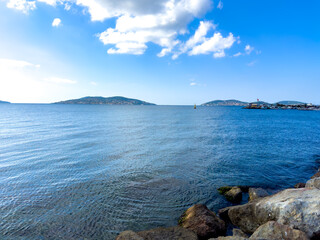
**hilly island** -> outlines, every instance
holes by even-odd
[[[117,96],[113,97],[107,97],[109,98],[101,97],[84,97],[84,98],[68,100],[54,103],[55,104],[82,104],[101,105],[155,105],[155,104],[135,99],[126,98],[124,97]]]
[[[247,106],[248,104],[247,102],[243,102],[238,100],[230,99],[232,100],[216,100],[212,101],[202,104],[202,106]]]
[[[0,99],[0,104],[9,104],[10,102],[5,101],[1,101]]]

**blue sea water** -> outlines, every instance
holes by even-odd
[[[239,107],[199,107],[195,110],[190,106],[125,106],[81,105],[52,105],[2,104],[0,108],[0,239],[113,239],[121,231],[129,229],[138,231],[156,227],[176,225],[178,218],[187,208],[196,203],[203,203],[215,211],[228,205],[225,199],[219,195],[216,189],[224,185],[251,185],[277,189],[292,187],[295,183],[306,181],[315,171],[320,162],[320,112],[289,110],[246,110]]]

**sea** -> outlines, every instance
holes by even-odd
[[[212,211],[231,205],[216,191],[219,187],[227,185],[247,185],[279,190],[293,186],[297,183],[307,181],[314,173],[320,165],[320,111],[279,110],[252,110],[239,107],[199,107],[195,109],[191,106],[123,106],[89,105],[13,104],[0,104],[0,239],[26,239],[30,240],[57,239],[79,240],[84,239],[115,239],[118,233],[125,230],[140,231],[158,227],[165,227],[177,225],[178,218],[189,207],[198,203],[206,204]]]

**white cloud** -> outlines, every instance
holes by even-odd
[[[63,78],[53,77],[49,77],[51,78],[46,78],[44,79],[46,82],[58,84],[76,84],[77,82],[78,81]]]
[[[191,81],[190,86],[194,86],[198,84],[196,82],[192,82]]]
[[[223,7],[223,2],[220,0],[217,6],[217,8],[221,10]]]
[[[55,27],[59,27],[61,24],[61,19],[59,18],[55,18],[52,23],[52,26]]]
[[[243,53],[239,52],[233,55],[234,57],[238,57],[242,55],[242,54]]]
[[[9,0],[7,3],[7,7],[10,8],[18,10],[26,14],[29,13],[30,10],[32,10],[36,9],[36,1],[18,0]]]
[[[255,48],[249,45],[246,45],[245,48],[246,55],[247,53],[248,55],[251,54],[251,53],[254,49]]]
[[[214,30],[217,26],[208,21],[201,21],[199,27],[192,37],[185,42],[179,41],[179,36],[189,34],[188,25],[195,19],[200,18],[212,8],[213,0],[116,0],[36,0],[32,1],[22,0],[7,0],[10,8],[25,9],[20,11],[27,12],[36,8],[36,2],[42,2],[54,6],[58,4],[64,5],[66,11],[70,10],[71,4],[75,4],[84,8],[90,15],[92,21],[105,21],[103,20],[114,18],[116,22],[114,27],[110,27],[97,35],[103,44],[109,46],[108,54],[128,54],[141,55],[147,50],[149,42],[155,44],[162,48],[157,57],[163,57],[172,54],[172,58],[176,59],[180,54],[187,53],[191,55],[206,54],[211,53],[216,57],[221,57],[225,56],[224,50],[231,47],[236,39],[231,33],[226,37],[222,37],[221,33],[217,32],[212,36],[207,36],[209,31]],[[55,19],[52,24],[55,28],[61,24],[61,19]],[[220,1],[218,7],[222,7],[222,2]]]
[[[257,61],[251,61],[253,62],[250,62],[246,65],[250,67],[251,67],[255,65]]]
[[[31,67],[39,68],[40,66],[41,65],[31,63],[26,61],[10,59],[1,58],[0,61],[0,68],[3,69],[13,69]]]
[[[225,55],[225,49],[227,49],[231,47],[236,40],[236,39],[231,32],[228,37],[224,37],[220,34],[222,33],[217,32],[210,38],[206,38],[204,42],[192,48],[192,50],[187,54],[192,55],[206,54],[213,53],[215,57],[224,57]]]
[[[90,82],[91,85],[96,86],[98,85],[97,82],[91,81],[93,82]]]

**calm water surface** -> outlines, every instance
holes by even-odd
[[[245,110],[238,107],[200,107],[195,111],[192,106],[112,106],[76,105],[44,105],[2,104],[0,111],[0,239],[113,239],[121,231],[129,229],[136,230],[143,230],[155,227],[176,225],[178,217],[187,208],[196,203],[205,203],[214,211],[229,205],[215,190],[222,185],[245,184],[279,189],[291,186],[300,181],[305,181],[312,175],[320,161],[320,112],[288,110]]]

